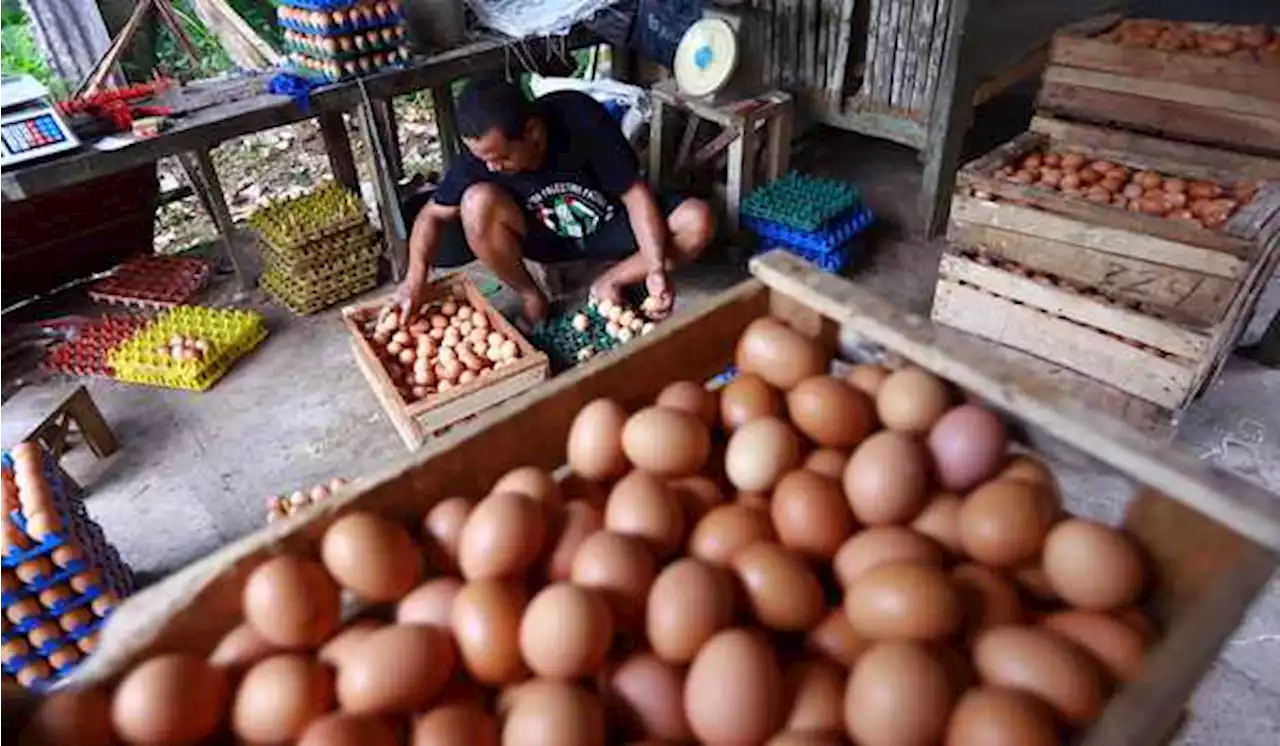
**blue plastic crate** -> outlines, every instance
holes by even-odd
[[[864,205],[857,205],[846,214],[833,221],[825,228],[814,231],[799,230],[781,223],[748,216],[744,217],[743,224],[763,239],[784,244],[790,247],[801,249],[818,254],[834,251],[844,245],[874,222],[874,215],[870,209]]]

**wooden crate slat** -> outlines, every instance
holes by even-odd
[[[932,102],[928,91],[929,75],[929,67],[933,60],[934,30],[939,4],[939,0],[915,0],[914,35],[918,45],[916,52],[915,65],[911,95],[911,108],[921,113],[928,110]]]
[[[1099,71],[1052,65],[1044,72],[1044,83],[1067,85],[1132,95],[1156,100],[1175,102],[1222,111],[1273,119],[1280,119],[1280,101],[1274,101],[1220,88],[1211,88],[1160,79],[1128,76]]]
[[[1280,181],[1266,184],[1249,204],[1243,206],[1226,224],[1225,229],[1233,235],[1246,240],[1255,240],[1267,235],[1266,227],[1280,211]]]
[[[896,11],[894,19],[897,48],[890,90],[890,105],[896,108],[910,108],[910,98],[903,95],[908,82],[907,77],[910,66],[914,64],[913,56],[917,53],[916,41],[911,33],[914,9],[912,0],[899,0],[895,3]]]
[[[1210,335],[1178,326],[1143,313],[1103,304],[1070,291],[1040,284],[1030,279],[953,255],[943,255],[938,273],[947,279],[976,286],[997,295],[1073,321],[1127,337],[1163,351],[1186,358],[1199,359],[1208,352],[1212,339]]]
[[[1223,252],[1206,250],[1151,235],[1146,235],[1105,225],[1095,225],[1030,207],[957,195],[953,201],[952,214],[957,220],[984,224],[1036,236],[1051,236],[1060,241],[1084,246],[1101,252],[1168,265],[1230,279],[1238,278],[1245,264],[1241,259]]]

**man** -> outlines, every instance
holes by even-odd
[[[431,266],[457,266],[477,257],[520,296],[525,317],[534,322],[546,318],[548,302],[521,260],[553,263],[584,258],[618,261],[591,285],[595,296],[619,302],[622,287],[644,281],[658,316],[670,312],[675,290],[667,275],[671,267],[695,259],[713,239],[714,221],[707,203],[696,199],[657,200],[640,177],[636,155],[602,104],[579,92],[555,92],[530,102],[515,85],[500,80],[470,83],[461,94],[456,106],[459,132],[467,149],[455,159],[429,203],[416,216],[409,240],[410,267],[397,295],[404,313],[420,305]]]

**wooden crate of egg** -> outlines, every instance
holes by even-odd
[[[932,312],[934,320],[1039,356],[1169,410],[1181,410],[1210,383],[1238,339],[1280,255],[1280,161],[1171,142],[1037,116],[1029,131],[964,167],[959,176]]]
[[[850,283],[776,251],[751,263],[754,279],[665,324],[621,353],[563,375],[419,459],[177,573],[153,591],[155,602],[124,606],[78,685],[43,702],[29,726],[48,742],[195,742],[222,738],[258,742],[588,744],[638,741],[736,743],[1132,744],[1166,740],[1180,722],[1183,705],[1276,566],[1280,521],[1272,495],[1249,482],[1219,473],[1027,378],[1028,370],[993,359],[986,347],[900,312]],[[1005,420],[977,401],[993,402],[1023,431],[1108,464],[1139,490],[1120,527],[1066,515],[1054,470],[1024,444],[1010,444]],[[844,328],[905,362],[895,370],[865,364],[845,373],[831,367],[837,329]],[[698,384],[734,362],[742,373],[718,392]]]
[[[342,309],[344,322],[348,329],[356,361],[407,447],[414,450],[433,434],[536,386],[550,375],[547,356],[536,348],[487,301],[468,277],[455,273],[432,285],[427,303],[406,321],[388,298]]]

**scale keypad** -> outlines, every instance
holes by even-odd
[[[43,114],[30,119],[8,123],[3,126],[2,138],[6,152],[14,155],[27,152],[38,148],[63,142],[66,138],[54,118],[48,114]]]

